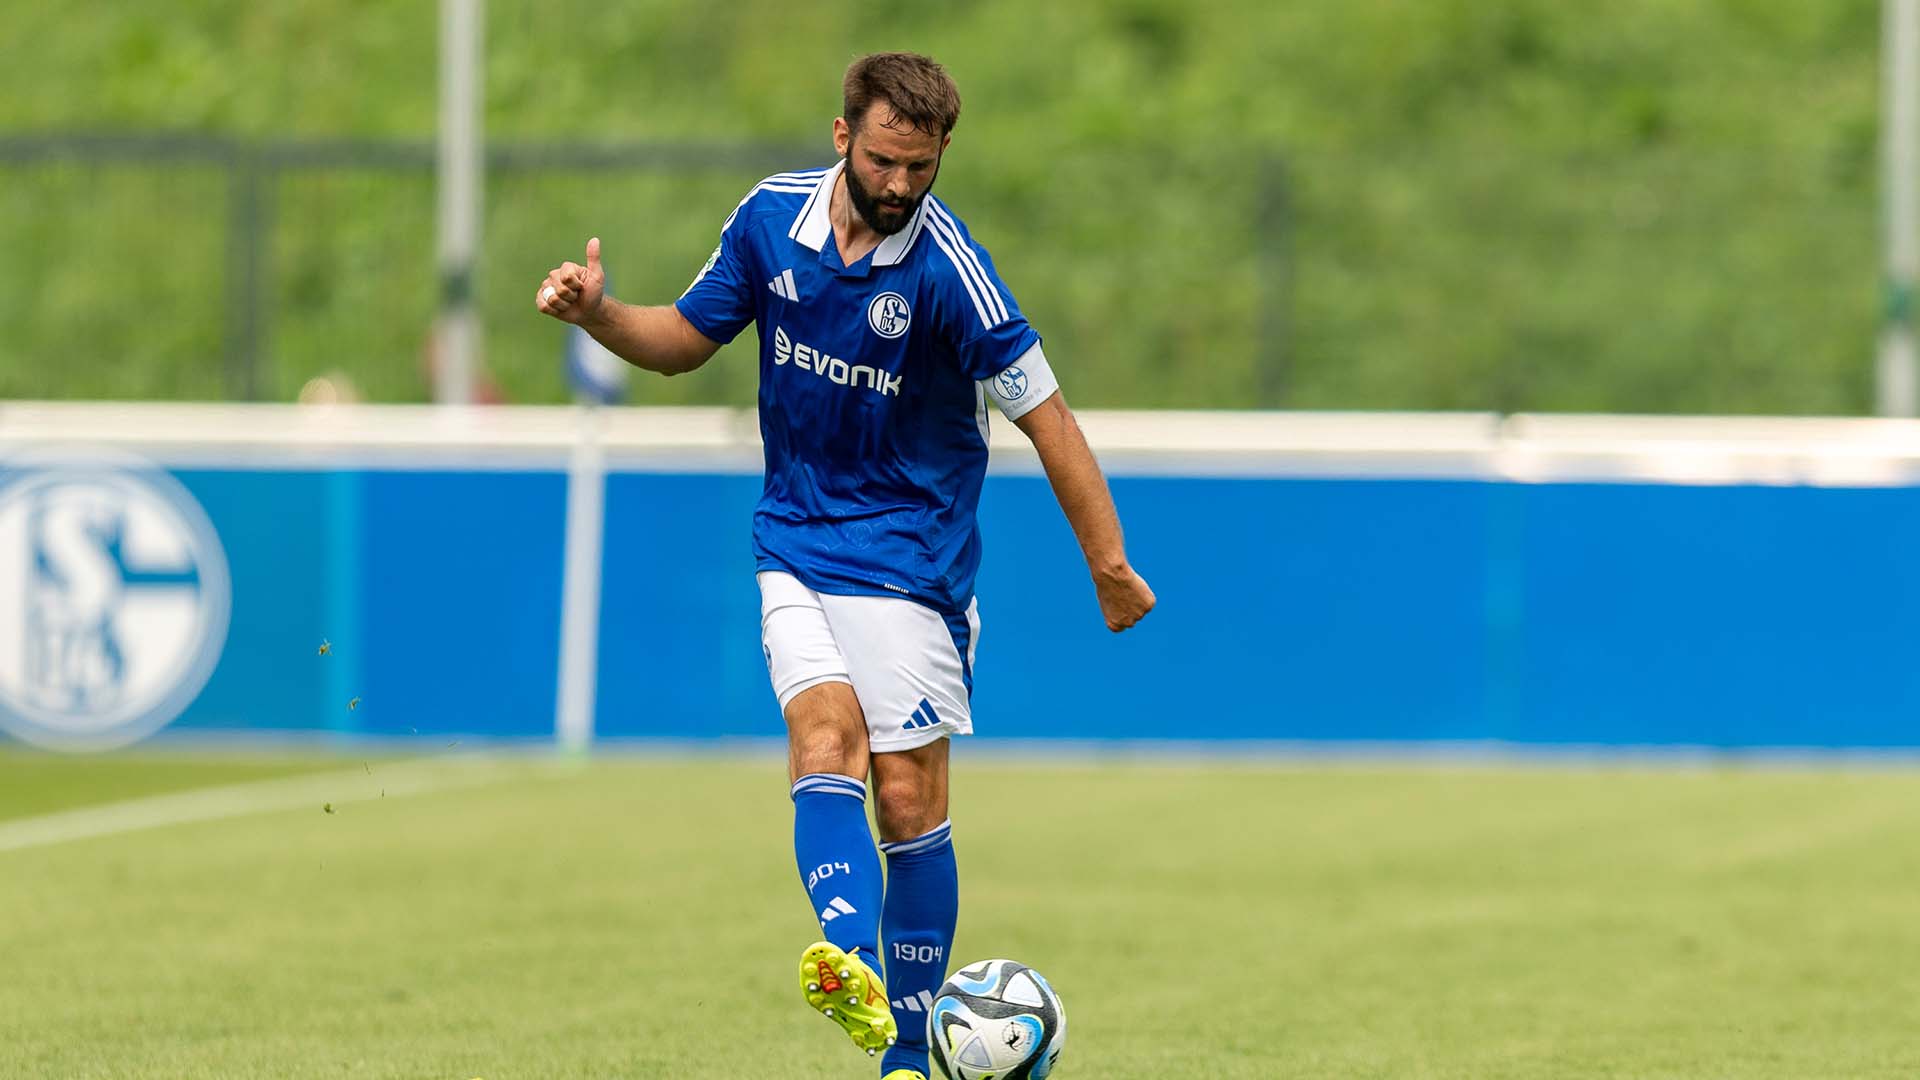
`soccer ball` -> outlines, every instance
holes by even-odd
[[[1067,1020],[1059,998],[1039,972],[1009,959],[985,960],[960,969],[938,990],[928,1015],[928,1041],[933,1062],[947,1080],[1044,1080],[1052,1073],[1064,1046]]]

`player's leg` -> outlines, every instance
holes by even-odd
[[[880,863],[867,818],[865,778],[869,765],[864,716],[816,595],[787,574],[759,574],[763,603],[763,643],[773,684],[787,724],[796,863],[813,912],[827,939],[807,948],[800,962],[800,986],[808,1003],[835,1021],[870,1054],[891,1045],[895,1032],[880,974],[877,944],[883,885]]]
[[[786,708],[791,788],[795,810],[794,843],[797,865],[824,937],[845,952],[856,950],[877,966],[877,939],[883,889],[881,867],[867,819],[865,774],[869,763],[860,710],[850,684],[830,681],[801,692]]]
[[[850,684],[826,681],[798,694],[787,707],[790,774],[793,778],[796,859],[825,940],[808,947],[800,960],[799,981],[807,1003],[840,1025],[860,1048],[872,1055],[893,1045],[897,1035],[876,949],[883,888],[880,863],[867,821],[864,786],[852,778],[853,770],[866,771],[868,759],[861,711]]]
[[[909,750],[872,755],[876,813],[888,875],[881,929],[888,990],[899,1029],[899,1041],[882,1062],[882,1073],[901,1067],[925,1072],[929,1064],[925,1014],[945,977],[957,921],[959,883],[948,815],[948,739]]]
[[[881,935],[888,990],[901,1040],[883,1059],[882,1072],[927,1070],[926,1009],[944,978],[957,918],[958,885],[947,817],[948,736],[971,733],[970,697],[973,644],[979,627],[975,613],[943,615],[914,602],[889,598],[826,596],[821,598],[865,713],[872,758],[875,802],[889,867]]]

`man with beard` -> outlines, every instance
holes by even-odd
[[[1085,556],[1106,626],[1118,633],[1150,611],[1155,596],[1129,563],[1107,484],[1060,392],[1041,345],[984,250],[930,190],[961,106],[947,72],[925,56],[885,52],[854,61],[843,80],[844,115],[832,123],[837,165],[773,176],[756,185],[725,222],[717,250],[674,306],[635,308],[605,296],[598,238],[587,241],[585,266],[567,262],[550,273],[535,294],[539,311],[578,326],[636,366],[669,375],[696,369],[752,321],[760,331],[759,413],[767,471],[752,530],[762,602],[763,648],[787,728],[796,861],[825,940],[805,949],[798,971],[803,998],[881,1060],[883,1080],[923,1080],[928,1064],[925,1013],[946,973],[958,909],[957,873],[948,818],[948,737],[973,731],[969,704],[979,623],[972,587],[982,551],[975,513],[987,463],[988,398],[1031,439]],[[870,777],[880,841],[878,854],[864,804]]]

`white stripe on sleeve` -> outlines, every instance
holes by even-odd
[[[990,328],[996,324],[991,320],[975,286],[962,266],[959,257],[941,231],[936,227],[928,230],[938,246],[947,256],[954,266],[955,272],[972,302],[984,328]]]
[[[933,214],[937,224],[943,224],[963,256],[970,264],[987,296],[989,309],[996,313],[995,325],[1008,319],[1009,315],[997,288],[970,244],[962,234],[956,222],[935,199],[932,203]]]

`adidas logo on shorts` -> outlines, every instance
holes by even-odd
[[[902,730],[917,730],[936,726],[941,722],[929,700],[923,698],[914,712],[902,726]]]

